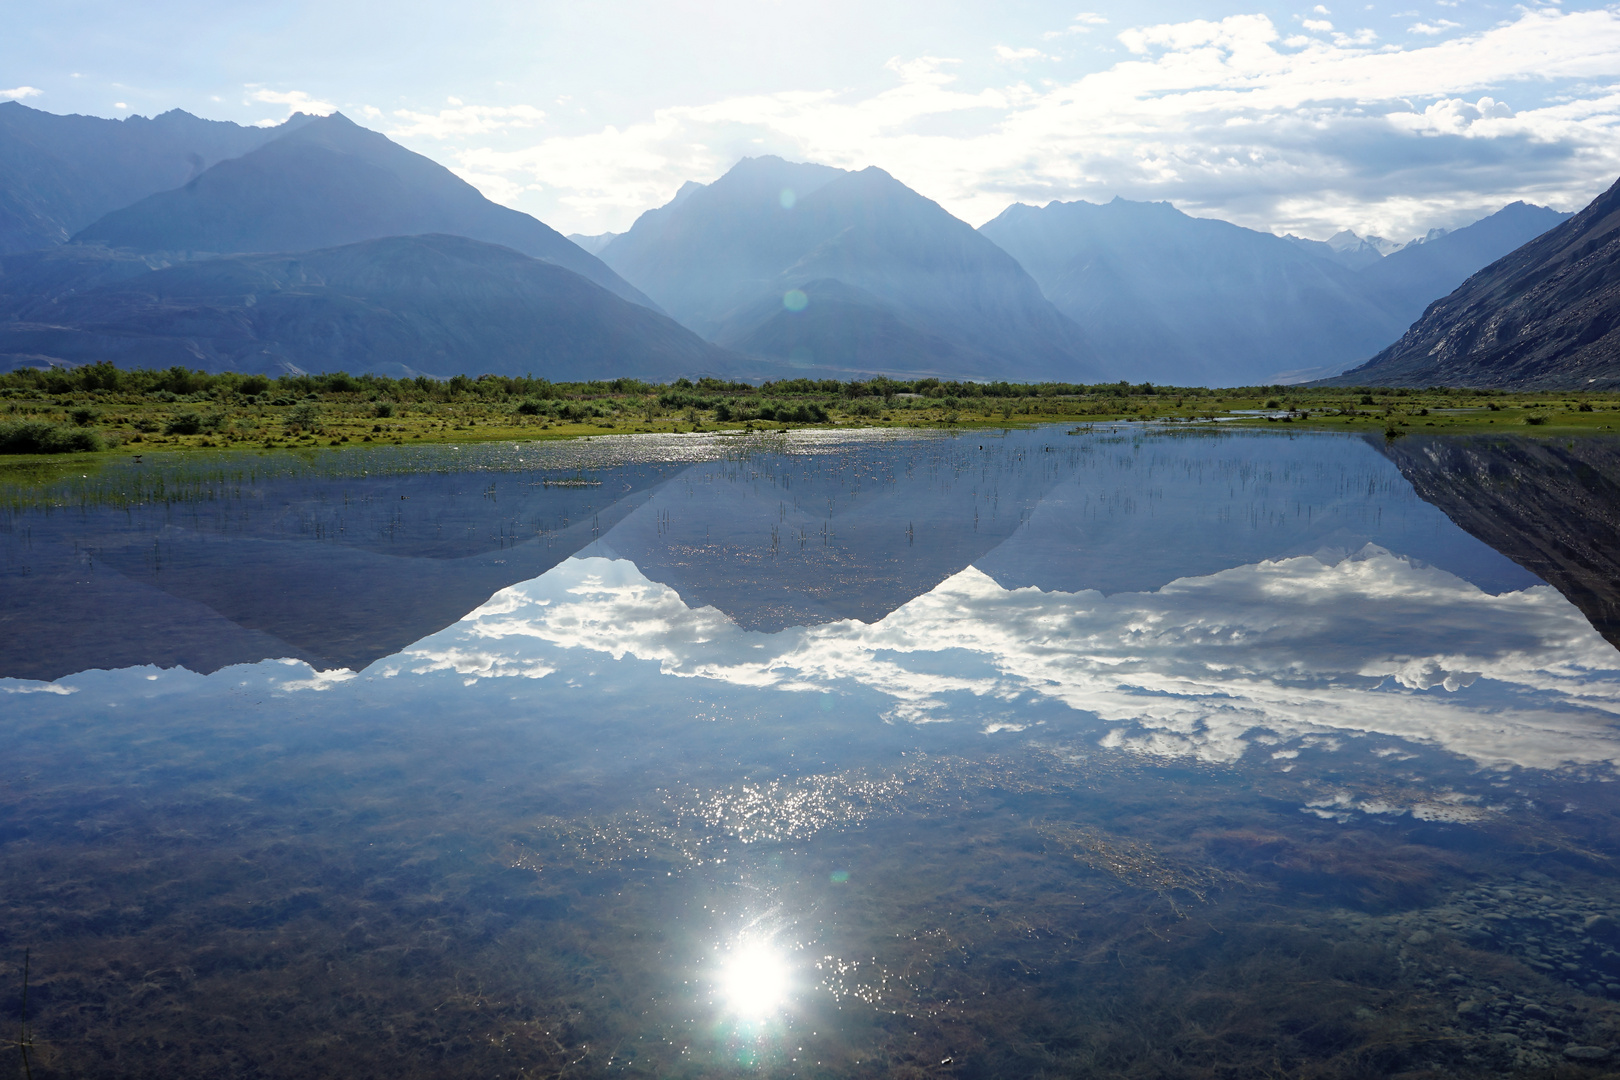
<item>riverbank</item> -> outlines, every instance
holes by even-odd
[[[341,385],[323,391],[318,382],[310,392],[294,397],[271,388],[250,395],[221,386],[184,396],[167,391],[72,390],[55,394],[37,390],[0,390],[0,429],[19,434],[10,445],[36,453],[0,453],[0,462],[34,459],[69,446],[72,458],[228,447],[269,449],[563,440],[608,434],[717,432],[736,435],[806,428],[987,428],[1049,423],[1216,423],[1243,426],[1292,425],[1305,428],[1387,434],[1506,431],[1563,435],[1620,431],[1620,394],[1521,394],[1464,390],[1351,390],[1279,387],[1218,390],[1119,385],[1003,388],[946,383],[898,392],[892,383],[814,384],[757,388],[736,384],[618,389],[613,383],[552,387],[547,397],[472,389],[421,392],[417,400],[385,398],[374,388]]]

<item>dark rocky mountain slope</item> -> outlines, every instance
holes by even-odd
[[[630,303],[569,270],[503,247],[455,236],[392,237],[299,254],[241,255],[196,260],[156,269],[126,252],[79,247],[80,264],[62,272],[52,260],[12,255],[3,265],[20,264],[0,282],[33,276],[9,294],[0,293],[0,365],[110,361],[121,366],[169,366],[274,373],[298,370],[434,374],[531,374],[561,380],[625,376],[665,381],[689,374],[747,375],[758,366],[704,341],[661,313]],[[74,283],[99,276],[94,288],[51,288],[63,276]]]
[[[120,120],[78,115],[57,115],[8,101],[0,104],[0,254],[59,245],[104,215],[154,193],[180,187],[219,161],[244,155],[310,120],[302,115],[274,128],[245,127],[233,123],[203,120],[177,109],[152,118],[133,116]]]
[[[1578,214],[1473,275],[1454,292],[1432,304],[1398,341],[1365,363],[1325,383],[1406,386],[1448,385],[1523,389],[1612,388],[1620,384],[1620,185],[1619,181]]]
[[[970,227],[878,168],[852,172],[765,157],[744,160],[711,185],[685,187],[670,204],[649,212],[603,250],[603,258],[689,327],[728,347],[824,370],[976,376],[982,378],[1091,380],[1100,376],[1083,333],[1050,304],[1018,262]]]
[[[530,215],[496,204],[442,166],[338,115],[312,120],[242,156],[217,163],[179,188],[151,195],[94,222],[73,237],[77,242],[147,252],[190,253],[271,253],[321,249],[390,236],[442,233],[498,244],[571,270],[634,303],[655,306],[594,256]]]

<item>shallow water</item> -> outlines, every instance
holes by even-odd
[[[1483,1075],[1578,1069],[1620,1042],[1620,901],[1614,877],[1620,654],[1592,625],[1603,621],[1613,447],[1436,441],[1385,446],[1343,436],[1103,428],[995,433],[606,438],[558,446],[146,461],[0,491],[0,710],[10,766],[0,778],[0,1004],[18,1019],[23,949],[29,949],[36,1075],[870,1075],[1015,1076]],[[1534,464],[1585,478],[1560,513]]]

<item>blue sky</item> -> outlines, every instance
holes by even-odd
[[[1401,4],[1089,3],[678,2],[290,3],[21,3],[0,3],[0,94],[48,111],[123,116],[179,109],[249,124],[334,108],[453,168],[492,196],[568,231],[620,230],[688,179],[712,180],[744,154],[773,153],[851,168],[878,165],[976,225],[1014,201],[1167,199],[1191,213],[1323,238],[1343,227],[1399,238],[1471,220],[1517,198],[1575,210],[1620,176],[1620,8],[1424,0]]]

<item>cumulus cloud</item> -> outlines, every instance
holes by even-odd
[[[325,116],[337,111],[338,105],[315,98],[306,92],[297,90],[284,92],[249,86],[249,103],[261,103],[285,106],[288,118],[296,113]],[[273,124],[281,121],[261,121],[261,125],[267,123]]]
[[[927,57],[893,61],[891,86],[869,94],[830,88],[750,95],[659,110],[642,122],[544,139],[529,147],[466,145],[453,151],[463,174],[500,180],[514,193],[543,185],[562,224],[587,230],[625,227],[638,212],[663,201],[685,180],[710,181],[742,155],[771,153],[847,167],[881,166],[972,223],[985,220],[1013,201],[1114,197],[1170,200],[1194,212],[1279,231],[1323,236],[1345,227],[1387,236],[1460,223],[1517,198],[1569,208],[1581,205],[1619,173],[1620,11],[1565,12],[1546,8],[1521,12],[1503,25],[1419,45],[1381,45],[1372,29],[1337,21],[1333,32],[1288,38],[1264,14],[1126,28],[1116,36],[1128,54],[1110,66],[1066,82],[965,86],[951,61]],[[1464,132],[1439,115],[1413,126],[1435,104],[1482,97],[1514,103],[1514,113]]]
[[[1052,59],[1051,57],[1039,50],[1031,47],[1017,49],[1004,45],[996,45],[992,51],[998,60],[1005,62],[1045,59]]]
[[[650,581],[625,560],[571,559],[534,581],[513,587],[411,653],[475,678],[525,674],[525,666],[562,667],[570,650],[655,661],[665,674],[789,692],[860,686],[888,697],[895,720],[1017,726],[1013,702],[1045,699],[1100,722],[1104,744],[1151,754],[1232,762],[1257,742],[1377,735],[1438,747],[1488,767],[1620,763],[1620,676],[1614,652],[1573,606],[1547,586],[1493,596],[1452,575],[1372,547],[1338,562],[1299,556],[1176,581],[1153,593],[1044,592],[1036,588],[1008,589],[971,567],[870,625],[852,620],[767,634],[744,632],[715,608],[690,608],[672,588]]]
[[[10,89],[0,90],[0,100],[7,100],[18,101],[29,98],[42,95],[43,91],[35,87],[23,85]]]
[[[1461,24],[1453,21],[1442,19],[1438,19],[1431,22],[1419,22],[1414,24],[1409,28],[1411,32],[1424,35],[1432,36],[1441,34],[1450,29],[1457,29]]]

